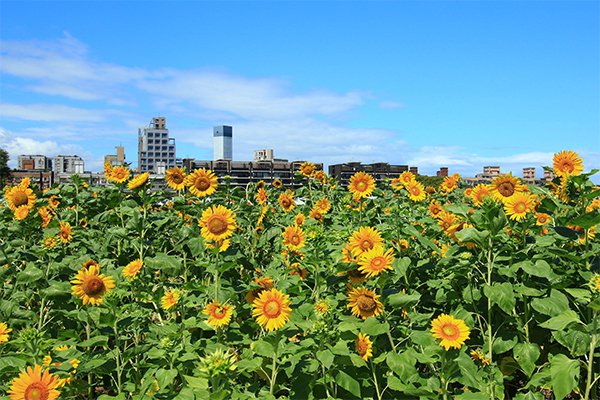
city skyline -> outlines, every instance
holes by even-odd
[[[168,117],[171,136],[177,139],[177,158],[212,159],[212,128],[218,125],[231,125],[235,128],[234,160],[251,160],[255,149],[273,148],[279,157],[332,164],[355,161],[415,165],[423,174],[432,175],[441,167],[472,177],[485,165],[498,165],[520,177],[522,168],[551,166],[553,154],[564,149],[576,150],[584,159],[585,172],[600,166],[598,2],[497,2],[265,3],[210,3],[112,2],[108,5],[92,2],[3,2],[0,17],[0,91],[0,146],[8,150],[15,168],[18,154],[78,154],[86,160],[86,169],[100,171],[104,155],[113,153],[115,145],[123,145],[136,168],[137,130],[157,115]],[[38,13],[25,12],[33,3]]]

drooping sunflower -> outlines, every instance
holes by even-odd
[[[274,282],[272,278],[267,276],[265,277],[254,279],[254,283],[261,287],[253,289],[246,294],[245,299],[249,304],[253,304],[254,300],[258,298],[259,294],[263,291],[273,288]]]
[[[569,150],[564,150],[554,155],[553,160],[553,170],[555,174],[561,177],[575,176],[580,174],[583,170],[582,160],[576,152]]]
[[[316,171],[313,175],[313,178],[320,183],[323,184],[326,182],[327,178],[326,173],[322,170],[318,170],[320,171]]]
[[[492,180],[490,187],[490,191],[493,197],[498,200],[502,202],[516,193],[524,191],[525,188],[518,178],[513,176],[510,174],[505,174],[499,176]]]
[[[419,182],[415,180],[406,184],[406,188],[408,192],[408,197],[413,201],[418,202],[424,200],[426,196],[423,185]]]
[[[235,214],[227,208],[221,205],[215,205],[203,211],[201,219],[199,221],[199,226],[202,228],[201,233],[205,240],[213,240],[217,241],[231,237],[237,225],[236,226]]]
[[[96,265],[92,265],[88,268],[82,268],[77,274],[74,280],[70,281],[73,285],[72,289],[72,293],[82,299],[84,305],[90,304],[93,305],[99,305],[103,302],[103,298],[106,293],[115,287],[114,279],[110,276],[106,277],[104,274],[100,274],[100,268]]]
[[[70,224],[67,222],[62,222],[62,220],[59,224],[59,231],[58,235],[61,241],[66,244],[67,243],[72,240],[72,230]]]
[[[60,201],[57,195],[53,195],[49,197],[48,202],[49,207],[53,208],[51,209],[56,209],[60,205]]]
[[[362,171],[358,171],[351,178],[348,186],[348,190],[353,194],[355,198],[363,198],[371,195],[375,187],[375,182],[374,178],[370,175]]]
[[[302,226],[304,223],[306,218],[304,214],[300,213],[296,215],[295,220],[295,225],[300,226]]]
[[[292,250],[298,250],[304,246],[305,242],[305,237],[304,232],[299,226],[290,226],[286,227],[283,233],[283,245]]]
[[[18,377],[14,378],[8,391],[9,396],[11,400],[54,400],[58,398],[61,392],[55,389],[58,387],[59,377],[50,373],[48,370],[43,370],[42,366],[36,365],[33,367],[27,367],[26,371],[21,371]]]
[[[222,304],[215,300],[208,304],[207,304],[203,311],[203,314],[207,315],[209,319],[205,322],[213,328],[217,328],[228,325],[230,323],[234,308],[232,305]]]
[[[211,249],[214,248],[218,249],[219,252],[224,252],[230,247],[231,243],[230,239],[221,239],[223,240],[214,241],[206,243],[206,246]]]
[[[345,273],[350,281],[353,285],[359,285],[364,283],[366,279],[366,275],[363,273],[357,268],[356,268]]]
[[[137,259],[128,263],[124,268],[122,272],[123,277],[131,279],[135,278],[138,274],[143,266],[143,262],[141,259]]]
[[[28,207],[30,210],[34,208],[37,199],[31,188],[18,186],[14,186],[4,190],[5,192],[4,196],[10,209],[13,211],[17,208],[24,205]]]
[[[320,222],[322,222],[324,217],[321,209],[314,207],[309,213],[309,217],[316,220]]]
[[[316,169],[316,167],[314,163],[310,162],[304,162],[300,167],[300,172],[303,176],[308,177],[312,176]]]
[[[491,362],[489,358],[484,354],[480,348],[476,349],[474,349],[470,351],[471,360],[480,362],[481,364],[485,366],[489,366]]]
[[[9,333],[12,332],[12,329],[8,328],[7,324],[2,322],[0,322],[0,344],[8,342],[9,338]]]
[[[282,192],[278,198],[278,202],[285,212],[289,212],[294,209],[295,206],[295,202],[293,196],[293,192],[289,191],[288,191],[284,193],[283,194]]]
[[[165,179],[168,186],[174,190],[183,190],[187,184],[185,184],[186,176],[184,170],[178,167],[174,167],[167,170],[166,172]]]
[[[38,209],[38,213],[42,221],[41,226],[42,228],[46,228],[51,221],[53,217],[53,213],[52,213],[50,208],[46,206],[45,206]]]
[[[259,325],[268,331],[276,330],[281,328],[286,324],[290,317],[291,312],[289,296],[274,288],[262,291],[254,301],[252,314],[256,319]]]
[[[377,276],[386,270],[393,270],[392,264],[394,260],[393,253],[393,249],[384,250],[383,246],[379,245],[361,254],[358,261],[359,265],[358,269],[369,278]]]
[[[115,167],[111,170],[109,175],[106,176],[107,180],[116,183],[123,183],[127,181],[129,179],[131,172],[126,166],[121,165],[116,167]]]
[[[434,218],[438,218],[439,215],[441,211],[443,211],[441,204],[434,200],[432,200],[429,206],[429,211],[430,215]]]
[[[322,300],[318,302],[317,302],[314,307],[316,312],[319,314],[323,315],[327,313],[328,312],[330,307],[327,301]]]
[[[359,333],[357,338],[355,342],[356,350],[359,355],[364,361],[368,361],[368,359],[372,357],[372,348],[373,342],[371,341],[369,336],[362,333]]]
[[[442,314],[431,322],[431,331],[434,337],[441,340],[440,345],[448,350],[452,347],[456,349],[459,349],[469,337],[470,330],[463,320],[455,318],[446,314]]]
[[[492,194],[488,185],[482,184],[478,184],[478,185],[474,187],[471,193],[471,197],[473,201],[473,204],[478,207],[482,205],[485,199],[491,196],[492,196]]]
[[[376,246],[383,244],[383,240],[380,233],[374,228],[370,227],[360,227],[359,230],[354,232],[351,238],[348,243],[351,251],[355,256],[358,256],[364,252],[370,250]]]
[[[258,204],[262,205],[263,204],[267,201],[268,196],[267,193],[263,187],[259,188],[255,196],[258,203]]]
[[[58,244],[56,238],[53,236],[48,236],[43,239],[42,244],[46,249],[53,249]]]
[[[212,194],[216,192],[218,185],[218,180],[216,175],[210,170],[202,168],[196,170],[192,173],[187,176],[185,180],[185,185],[189,188],[190,192],[199,197],[204,197]]]
[[[149,173],[145,172],[135,177],[129,182],[128,182],[127,187],[130,191],[131,190],[137,189],[141,187],[147,182],[149,177]]]
[[[161,305],[164,310],[168,310],[174,307],[178,302],[181,296],[179,291],[177,290],[168,290],[161,298]]]
[[[457,221],[457,217],[453,214],[449,212],[445,211],[441,211],[438,215],[438,223],[439,225],[444,231],[448,231],[456,222]]]
[[[96,261],[91,259],[87,259],[82,265],[82,268],[88,269],[91,265],[95,265],[99,267],[99,263]]]
[[[324,198],[322,199],[321,199],[316,202],[314,207],[320,209],[324,215],[325,214],[328,213],[331,208],[331,203],[328,198]]]
[[[283,185],[282,181],[279,179],[274,179],[272,183],[273,187],[274,187],[278,189],[282,187]]]
[[[29,214],[29,209],[26,205],[22,205],[22,206],[17,207],[14,212],[14,219],[17,220],[22,220],[26,218]]]
[[[347,307],[351,308],[352,314],[363,319],[373,316],[378,316],[383,310],[383,304],[378,300],[380,296],[375,293],[375,291],[362,287],[352,288],[348,294],[348,303]]]
[[[517,192],[512,196],[504,201],[504,209],[506,214],[513,220],[519,221],[525,218],[528,212],[532,211],[534,202],[530,194],[525,192]]]

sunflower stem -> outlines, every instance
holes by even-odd
[[[587,363],[587,374],[585,391],[584,400],[588,400],[591,399],[590,394],[593,386],[595,382],[594,377],[594,371],[593,367],[594,361],[594,355],[596,344],[597,344],[598,336],[595,332],[596,330],[597,317],[597,313],[594,311],[591,324],[593,333],[591,338]]]
[[[275,383],[277,376],[277,367],[276,354],[273,354],[272,362],[272,366],[270,382],[270,394],[273,395],[274,393]]]
[[[91,372],[88,372],[87,378],[88,384],[88,398],[91,400],[93,399],[93,377]],[[86,339],[90,341],[91,335],[91,328],[89,320],[90,317],[88,313],[87,316],[85,330],[86,328]]]
[[[374,385],[376,390],[377,398],[379,400],[383,399],[382,398],[382,394],[379,388],[375,367],[372,361],[370,361],[370,365],[373,378]]]
[[[491,300],[488,296],[487,303],[487,329],[488,351],[488,358],[492,363],[493,343],[492,320],[492,307]],[[488,243],[489,246],[487,258],[487,279],[486,284],[491,287],[492,283],[492,273],[494,260],[493,259],[493,242],[491,236],[490,237]],[[494,397],[494,387],[493,382],[490,382],[490,395],[493,400]]]

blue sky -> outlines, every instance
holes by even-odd
[[[275,2],[164,2],[154,1],[64,2],[0,1],[0,146],[9,150],[13,167],[19,154],[80,154],[89,170],[100,170],[104,154],[114,154],[114,146],[124,144],[128,160],[137,165],[137,128],[148,124],[152,116],[166,116],[171,135],[177,139],[177,157],[212,158],[212,126],[226,124],[234,126],[234,159],[250,160],[255,149],[273,148],[277,157],[329,164],[350,161],[399,163],[419,167],[420,173],[433,174],[442,165],[469,177],[481,171],[484,165],[497,165],[520,176],[522,166],[536,166],[541,177],[541,165],[551,165],[553,153],[566,149],[576,150],[584,159],[585,171],[600,167],[600,9],[598,1],[481,1]]]

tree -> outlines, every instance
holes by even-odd
[[[10,168],[8,167],[9,155],[7,151],[1,148],[0,149],[0,187],[4,187],[6,179],[10,177]]]

